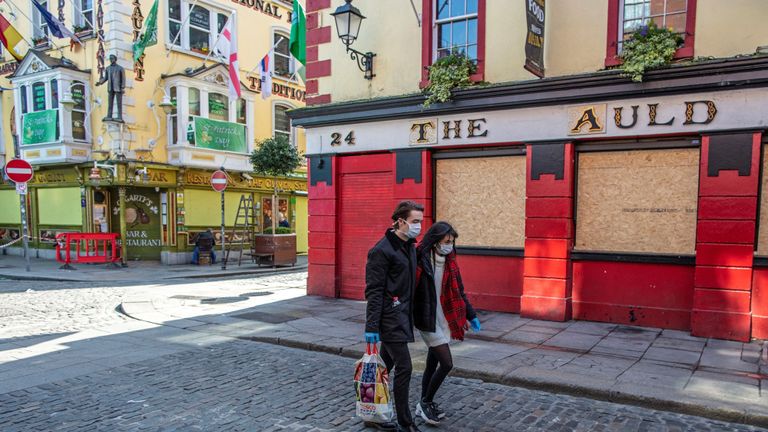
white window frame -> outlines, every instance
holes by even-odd
[[[479,55],[479,5],[477,10],[475,13],[441,19],[438,19],[438,8],[442,0],[433,0],[433,19],[432,32],[433,30],[432,62],[438,61],[438,49],[439,45],[438,32],[439,25],[462,21],[467,21],[474,18],[478,25],[476,38],[476,42],[473,44],[466,43],[465,46],[473,45],[477,45],[477,55]],[[469,30],[467,24],[466,29],[466,40],[469,41]],[[453,47],[453,36],[451,33],[451,41],[450,46]],[[448,7],[450,10],[450,3]]]
[[[624,39],[624,24],[626,20],[625,17],[625,6],[626,0],[620,0],[619,3],[617,42],[617,53],[621,53]],[[641,18],[635,18],[635,20],[642,20],[642,25],[646,25],[652,18],[663,17],[660,27],[666,27],[667,9],[667,4],[668,0],[664,0],[664,12],[661,14],[644,16]],[[686,0],[684,12],[687,20],[688,8],[688,2]],[[683,32],[682,36],[685,37],[685,32],[687,29]],[[680,14],[679,10],[676,14]]]
[[[238,24],[236,11],[230,10],[223,8],[221,4],[203,0],[198,0],[196,4],[193,0],[180,0],[180,21],[170,18],[168,11],[169,2],[165,1],[165,23],[168,30],[166,33],[166,47],[172,50],[183,52],[190,55],[202,58],[206,58],[208,54],[200,53],[192,50],[190,46],[190,28],[192,25],[189,19],[190,8],[194,3],[196,7],[206,8],[209,12],[209,50],[212,50],[215,43],[219,35],[218,24],[218,14],[227,15],[235,27]],[[180,35],[176,41],[176,44],[172,44],[173,38],[170,29],[170,21],[176,22],[180,24]],[[212,54],[207,58],[212,61],[217,61],[222,63],[226,60]],[[239,42],[235,39],[236,49]],[[196,26],[192,26],[196,29],[203,29]]]
[[[276,120],[277,106],[289,109],[294,109],[297,107],[285,101],[273,101],[272,108],[272,137],[276,137],[277,133],[285,134],[285,131],[278,131],[276,128]],[[291,125],[289,128],[289,141],[293,147],[297,146],[295,129],[291,121]]]
[[[48,28],[47,22],[43,19],[42,15],[35,5],[30,0],[29,4],[32,11],[33,29],[33,38],[38,38],[45,37],[50,40],[50,32]],[[39,3],[47,10],[49,10],[49,4],[51,0],[39,0]]]
[[[187,141],[187,129],[190,123],[189,94],[190,89],[197,89],[200,93],[200,117],[209,118],[208,98],[211,93],[223,94],[228,99],[228,122],[242,124],[237,122],[236,99],[229,97],[227,88],[193,77],[175,77],[171,79],[166,79],[165,90],[170,95],[170,87],[176,87],[177,111],[178,120],[177,124],[178,142],[172,142],[173,134],[171,116],[167,115],[167,127],[168,147],[196,147],[195,145]],[[255,124],[254,119],[254,97],[244,91],[242,97],[245,101],[246,111],[246,137],[249,154],[253,149]],[[214,151],[227,151],[219,150],[210,150]]]
[[[44,74],[26,77],[14,82],[14,105],[20,107],[15,112],[16,131],[22,131],[22,119],[21,88],[24,87],[27,104],[27,113],[39,111],[34,109],[33,94],[33,85],[40,82],[44,83],[46,100],[44,110],[54,109],[58,111],[59,138],[54,142],[73,143],[90,143],[92,138],[91,119],[92,108],[91,103],[91,88],[90,75],[83,73],[62,73],[63,69],[48,70]],[[61,101],[65,94],[70,94],[71,86],[76,83],[84,85],[85,111],[85,139],[74,139],[72,132],[72,114],[61,106]],[[53,106],[53,98],[52,85],[55,80],[58,99],[58,106]]]
[[[94,30],[91,24],[95,23],[94,22],[95,16],[95,11],[94,6],[95,0],[91,0],[91,9],[86,9],[82,6],[83,0],[72,0],[73,10],[73,14],[75,25],[83,27],[89,27],[90,32]],[[87,12],[91,13],[90,24],[86,21],[85,16]]]
[[[290,52],[290,30],[286,30],[281,28],[276,28],[272,27],[270,42],[273,52],[273,59],[270,72],[273,78],[281,79],[285,81],[296,82],[295,74],[296,70],[296,60]],[[276,49],[275,38],[276,36],[280,36],[284,37],[288,46],[289,70],[288,76],[277,74],[275,68],[277,62],[273,60],[278,56],[284,56],[283,54],[279,54]]]

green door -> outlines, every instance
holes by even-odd
[[[161,213],[160,194],[149,188],[127,188],[126,193],[126,208],[125,212],[127,257],[130,260],[138,259],[147,260],[160,260],[162,247],[161,232]],[[113,202],[113,227],[119,227],[119,214],[118,202]]]

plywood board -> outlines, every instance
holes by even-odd
[[[768,148],[764,148],[763,151],[762,182],[761,186],[760,209],[759,227],[758,236],[757,254],[761,256],[768,256],[768,155],[765,153]]]
[[[522,156],[496,157],[437,160],[436,167],[436,219],[450,222],[459,232],[459,245],[468,246],[518,248],[524,246],[525,218],[525,196],[526,158]]]
[[[588,153],[580,153],[578,162],[576,235],[575,244],[577,250],[591,251],[687,254],[693,254],[695,250],[699,162],[699,149],[666,149]]]

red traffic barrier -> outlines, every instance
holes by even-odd
[[[57,262],[64,263],[59,269],[75,269],[69,264],[76,263],[116,263],[120,258],[120,248],[117,243],[119,235],[115,233],[61,233],[56,236],[56,258]],[[75,254],[73,262],[72,252],[74,248]],[[64,257],[60,256],[62,251],[64,252]]]

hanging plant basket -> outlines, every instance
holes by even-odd
[[[635,32],[631,38],[624,42],[621,55],[623,75],[637,82],[641,82],[646,71],[669,65],[673,60],[676,52],[683,42],[683,38],[678,34],[667,28],[659,28],[653,23],[642,27]]]
[[[470,77],[476,72],[477,68],[476,64],[464,55],[459,53],[455,53],[443,57],[434,62],[431,66],[427,67],[428,71],[429,84],[423,90],[427,97],[423,104],[423,108],[427,108],[434,103],[444,103],[452,100],[452,91],[457,88],[469,87],[473,84]]]

